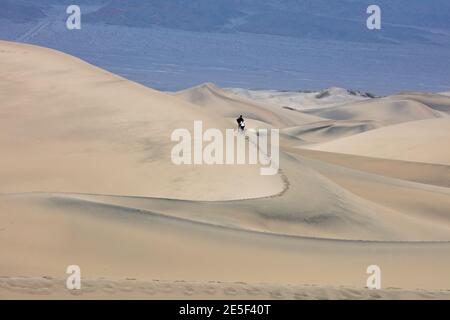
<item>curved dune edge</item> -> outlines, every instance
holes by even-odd
[[[450,188],[450,166],[399,160],[377,158],[330,152],[314,150],[296,147],[289,147],[284,150],[307,158],[314,159],[339,166],[388,177],[415,182],[443,187]]]
[[[208,219],[208,217],[195,217],[183,216],[182,210],[183,206],[189,205],[191,201],[187,200],[164,199],[141,197],[129,197],[88,194],[41,193],[22,193],[18,194],[0,194],[0,197],[26,197],[28,196],[42,198],[47,198],[57,202],[61,201],[66,203],[71,202],[71,205],[75,205],[84,206],[89,205],[93,207],[100,207],[107,210],[120,211],[124,214],[140,214],[186,223],[190,223],[205,227],[216,228],[233,231],[253,233],[265,236],[280,237],[284,237],[301,240],[304,239],[319,241],[354,242],[358,243],[387,243],[406,244],[410,243],[423,244],[436,244],[441,243],[446,244],[450,244],[450,240],[381,240],[359,239],[332,238],[308,236],[294,234],[274,232],[266,230],[261,230],[247,226],[242,226],[223,223],[217,223]],[[180,202],[174,207],[179,207],[180,211],[171,214],[153,211],[137,207],[125,206],[107,202],[100,200],[105,196],[111,198],[116,198],[119,200],[123,198],[146,200],[152,200],[175,201]],[[231,205],[241,200],[227,200]],[[255,199],[246,199],[250,201]],[[203,203],[208,205],[208,202]],[[210,209],[217,209],[213,207]]]
[[[297,297],[288,284],[304,289],[300,284],[315,283],[321,289],[305,294],[309,297],[357,297],[376,298],[380,296],[350,289],[365,287],[367,265],[379,264],[383,273],[383,287],[402,287],[421,295],[415,288],[450,289],[448,274],[450,267],[450,190],[442,179],[446,166],[408,165],[409,169],[397,174],[390,163],[379,160],[366,171],[363,162],[350,157],[336,161],[335,154],[322,153],[319,160],[307,153],[295,152],[290,148],[306,142],[331,140],[338,133],[342,138],[329,143],[371,135],[375,132],[409,125],[420,121],[393,124],[405,120],[401,111],[390,116],[396,105],[408,115],[407,120],[431,117],[440,118],[426,121],[444,122],[448,98],[412,94],[379,110],[375,101],[369,113],[359,108],[363,103],[338,108],[352,111],[348,120],[325,120],[320,116],[272,106],[260,106],[211,85],[186,90],[187,96],[162,93],[131,82],[56,51],[30,46],[0,42],[0,76],[6,97],[13,95],[15,99],[5,99],[0,107],[1,117],[0,149],[7,150],[0,160],[0,250],[1,254],[0,274],[11,276],[0,278],[0,295],[9,290],[14,294],[53,296],[50,288],[58,287],[68,265],[78,264],[91,287],[110,292],[127,292],[120,281],[130,275],[144,282],[142,286],[157,298],[173,293],[175,297],[181,293],[153,287],[152,279],[173,282],[177,288],[177,279],[193,285],[192,296],[202,297],[194,285],[216,279],[233,287],[228,292],[249,292],[250,286],[242,288],[232,285],[237,281],[248,284],[277,283],[275,291],[262,286],[263,295]],[[193,121],[201,119],[210,127],[225,129],[235,125],[233,120],[243,110],[251,115],[250,127],[281,127],[292,136],[281,135],[280,164],[282,173],[272,177],[260,177],[259,167],[176,167],[164,156],[170,154],[171,145],[165,143],[173,128],[190,127]],[[364,125],[372,115],[378,117],[373,125]],[[24,78],[30,82],[26,92],[22,92]],[[32,63],[29,71],[23,64],[24,60]],[[219,284],[219,298],[226,292]],[[55,296],[67,294],[57,288]],[[104,289],[101,277],[109,279]],[[302,125],[312,130],[304,134]],[[392,170],[383,175],[385,165]],[[20,293],[20,285],[29,289]],[[132,297],[140,297],[132,288]],[[342,113],[330,114],[340,119]],[[43,286],[39,280],[46,275]]]
[[[448,116],[446,108],[441,111],[436,109],[436,107],[430,104],[427,98],[421,100],[408,96],[393,95],[386,97],[351,103],[335,107],[309,110],[304,112],[324,118],[345,121],[356,120],[360,121],[367,120],[371,120],[386,126],[413,121],[429,119],[436,119]],[[447,105],[450,105],[450,99],[442,99]]]
[[[1,193],[39,191],[79,192],[160,197],[197,200],[225,200],[262,197],[279,193],[284,189],[281,176],[260,176],[260,165],[223,165],[219,166],[197,165],[175,165],[171,158],[171,152],[176,143],[170,140],[174,129],[185,128],[192,133],[194,121],[203,121],[203,129],[216,128],[223,132],[230,128],[235,128],[235,124],[211,111],[168,94],[151,89],[108,72],[62,52],[36,46],[0,41],[0,125],[2,132],[0,136],[0,147],[2,154],[0,161]]]
[[[49,101],[41,105],[38,113],[32,109],[32,116],[45,122],[39,130],[27,127],[30,132],[15,132],[20,126],[13,122],[4,124],[10,135],[27,139],[35,133],[44,135],[44,141],[29,141],[18,149],[5,142],[12,151],[0,159],[7,162],[0,173],[7,183],[0,188],[2,192],[39,190],[45,192],[57,191],[69,193],[79,191],[90,194],[142,195],[142,188],[151,188],[152,202],[145,205],[149,211],[182,215],[185,202],[171,202],[167,204],[168,199],[189,199],[193,211],[185,213],[190,218],[197,216],[220,225],[225,224],[268,232],[322,238],[359,240],[404,241],[420,240],[431,241],[449,240],[446,230],[433,220],[421,227],[418,220],[399,210],[360,196],[325,176],[307,164],[284,153],[281,145],[281,167],[283,174],[272,177],[261,177],[258,173],[258,168],[226,168],[222,166],[196,168],[169,166],[162,154],[169,154],[167,147],[158,145],[158,141],[168,136],[167,128],[153,128],[157,122],[154,116],[155,111],[166,123],[177,122],[181,115],[187,118],[201,115],[219,127],[226,128],[229,122],[225,114],[218,117],[206,106],[217,103],[222,106],[222,112],[228,112],[237,105],[256,114],[259,106],[211,85],[202,86],[185,91],[192,101],[185,101],[181,98],[155,91],[122,79],[118,87],[115,82],[112,89],[107,81],[117,78],[113,75],[101,73],[100,69],[66,55],[42,48],[1,42],[11,51],[6,50],[6,72],[14,84],[15,71],[23,69],[22,60],[11,53],[15,50],[33,50],[40,59],[38,78],[31,81],[32,94],[47,89],[44,79],[59,89],[54,73],[48,81],[49,70],[59,71],[56,76],[61,75],[61,67],[76,66],[78,71],[65,71],[76,78],[67,80],[78,90],[83,89],[83,96],[76,96],[86,104],[86,96],[101,106],[101,115],[89,115],[102,122],[106,131],[112,135],[98,145],[90,146],[90,139],[82,141],[74,148],[91,146],[93,150],[111,148],[106,154],[88,153],[87,158],[73,157],[74,145],[57,142],[70,124],[67,113],[72,116],[78,112],[86,112],[83,104],[58,109],[58,116],[65,120],[64,127],[53,132],[55,125],[40,118],[41,108],[53,115],[54,109],[47,110]],[[131,110],[133,115],[125,121],[130,130],[140,132],[118,141],[154,136],[159,138],[147,143],[147,149],[157,145],[156,161],[144,161],[143,167],[136,171],[135,156],[144,154],[122,150],[114,144],[118,134],[124,133],[115,129],[117,116],[128,116]],[[129,94],[141,101],[125,109],[113,99],[105,102],[98,94],[109,92],[113,89],[122,95]],[[282,119],[293,122],[305,120],[288,117],[291,111],[283,109],[277,111],[264,109],[262,113],[266,122],[276,124]],[[80,127],[84,130],[75,136],[69,135],[70,139],[76,139],[93,129],[84,117],[72,122],[72,129]],[[58,160],[58,166],[49,165],[54,158],[36,158],[43,150],[72,155]],[[11,119],[26,118],[23,114],[7,104],[6,115]],[[80,163],[90,163],[95,158],[95,166],[76,171]],[[46,176],[54,176],[55,166],[60,169],[56,174],[58,183]],[[32,172],[38,179],[28,179],[27,172]],[[215,204],[197,200],[215,200]],[[92,85],[97,84],[96,90],[88,90]],[[46,139],[52,140],[49,147],[45,143]],[[88,75],[91,82],[87,85],[85,80]],[[143,128],[141,122],[144,118],[147,122]],[[98,166],[103,158],[106,165]],[[23,181],[16,177],[22,173]],[[18,181],[15,189],[10,185]],[[302,117],[302,113],[294,112],[298,116]],[[116,112],[110,115],[110,108]],[[399,222],[403,224],[403,228],[398,227]],[[32,162],[22,160],[32,158]],[[120,197],[113,198],[116,203]],[[108,167],[117,160],[113,167]]]
[[[284,285],[265,283],[230,282],[210,281],[205,282],[178,280],[166,280],[141,281],[132,277],[121,280],[103,279],[82,279],[82,286],[80,290],[68,290],[65,285],[66,279],[49,277],[34,278],[28,277],[0,277],[0,299],[134,299],[180,299],[184,300],[195,299],[245,299],[272,300],[276,299],[289,300],[344,300],[348,299],[355,300],[361,299],[366,300],[401,300],[405,299],[412,300],[432,299],[450,300],[450,292],[446,290],[437,291],[420,289],[412,290],[404,290],[397,288],[390,288],[378,290],[372,290],[354,287],[307,285]]]
[[[324,151],[343,154],[347,154],[378,158],[446,165],[450,165],[450,153],[449,148],[445,148],[444,146],[449,137],[450,127],[450,117],[447,116],[442,118],[430,119],[407,122],[379,128],[351,136],[342,138],[328,142],[321,143],[306,148],[319,151]]]
[[[367,266],[377,263],[383,270],[383,287],[442,289],[448,288],[450,284],[447,276],[450,265],[450,243],[383,242],[326,240],[272,235],[266,233],[242,231],[231,227],[219,227],[177,218],[139,212],[116,206],[104,206],[83,201],[68,201],[64,199],[47,199],[40,197],[28,201],[20,196],[20,205],[14,203],[15,215],[8,221],[3,219],[9,211],[7,204],[11,199],[2,198],[0,214],[1,220],[6,222],[0,230],[0,241],[2,249],[2,259],[1,274],[13,277],[39,277],[46,276],[60,278],[65,272],[67,266],[75,264],[81,267],[83,277],[88,279],[101,277],[118,280],[131,276],[144,281],[155,279],[195,281],[207,281],[211,280],[231,282],[294,284],[314,283],[318,285],[341,285],[363,287],[365,283]]]
[[[0,194],[0,198],[6,201],[30,203],[32,207],[41,207],[50,211],[55,209],[66,210],[76,208],[79,215],[83,207],[91,212],[99,211],[117,213],[124,216],[137,214],[177,222],[192,224],[199,227],[216,228],[231,231],[253,233],[263,236],[287,238],[303,240],[350,242],[365,243],[388,243],[405,244],[409,243],[426,244],[450,243],[450,239],[446,240],[423,240],[407,239],[403,240],[387,239],[355,239],[342,237],[310,236],[294,232],[283,232],[283,228],[274,230],[263,228],[256,221],[245,222],[248,214],[240,211],[239,207],[249,202],[257,208],[258,201],[265,199],[232,200],[218,203],[214,202],[195,202],[187,200],[165,199],[142,197],[119,196],[86,194],[42,193],[22,193],[18,194]],[[238,219],[228,216],[232,210],[241,212]],[[218,215],[208,214],[224,206],[226,208]],[[197,211],[203,206],[203,214]],[[18,214],[23,210],[17,210]]]
[[[226,118],[231,117],[237,118],[235,115],[244,114],[248,122],[247,127],[251,128],[253,123],[263,125],[263,127],[271,126],[277,128],[282,128],[319,121],[327,120],[318,116],[308,114],[275,106],[258,103],[227,90],[219,87],[211,83],[206,83],[174,93],[174,95],[181,100],[200,106],[206,111],[214,113]]]

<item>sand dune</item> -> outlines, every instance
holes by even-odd
[[[2,199],[2,221],[11,209],[15,210],[14,224],[8,224],[0,234],[2,246],[2,275],[37,277],[45,276],[62,277],[67,265],[76,263],[82,267],[84,277],[95,279],[101,277],[112,279],[134,278],[144,281],[152,280],[217,281],[256,283],[338,285],[364,287],[366,277],[365,270],[369,264],[379,264],[384,270],[383,287],[438,289],[446,289],[450,284],[446,275],[450,265],[449,254],[450,246],[448,242],[435,243],[413,242],[407,243],[322,240],[271,235],[215,226],[153,214],[149,211],[141,211],[131,208],[101,206],[95,203],[82,201],[70,202],[71,195],[17,195]]]
[[[283,133],[292,136],[299,138],[306,142],[313,143],[328,141],[360,133],[380,127],[381,125],[373,121],[357,121],[359,120],[337,121],[330,120],[326,121],[320,121],[309,124],[287,128],[282,130]]]
[[[298,173],[288,172],[289,178],[294,178],[287,189],[283,194],[273,197],[235,201],[217,202],[193,202],[165,199],[103,196],[97,195],[66,195],[51,197],[51,204],[63,208],[70,205],[90,205],[113,210],[136,210],[209,225],[261,233],[305,237],[348,240],[409,241],[449,241],[448,228],[430,218],[430,224],[423,224],[400,211],[391,210],[381,202],[375,204],[371,199],[367,200],[350,192],[314,171],[294,161],[289,167],[301,168]],[[419,211],[425,213],[428,208],[422,207]],[[449,208],[446,204],[441,210]]]
[[[310,143],[321,143],[330,141],[386,126],[404,122],[447,117],[450,113],[450,98],[438,94],[418,93],[406,93],[387,97],[367,100],[360,102],[343,104],[337,106],[325,107],[307,110],[303,110],[303,113],[315,115],[330,120],[320,121],[284,129],[284,133],[301,139]]]
[[[448,115],[421,102],[403,97],[392,96],[384,98],[372,99],[368,101],[358,102],[335,107],[309,110],[305,110],[304,112],[328,119],[343,120],[374,121],[384,125],[389,125],[403,122],[444,117]]]
[[[34,46],[0,42],[0,149],[0,252],[0,298],[186,298],[252,298],[447,298],[450,286],[450,191],[448,183],[450,156],[447,146],[450,123],[445,95],[410,94],[318,109],[307,113],[262,101],[257,103],[209,84],[172,94],[159,92],[119,77],[62,53]],[[236,126],[233,119],[243,113],[250,127],[282,128],[279,175],[261,177],[258,166],[175,166],[170,159],[170,133],[177,128],[192,128],[193,120],[203,120],[206,126],[223,130]],[[76,294],[67,292],[61,284],[67,265],[81,265],[85,288]],[[366,267],[374,263],[382,267],[382,291],[366,291]]]
[[[228,120],[214,116],[198,106],[180,100],[175,97],[147,88],[104,71],[73,57],[48,49],[28,45],[0,42],[0,98],[2,102],[0,109],[0,147],[3,151],[0,160],[1,192],[59,191],[154,196],[174,198],[215,200],[254,197],[279,193],[283,188],[282,180],[276,176],[261,176],[257,166],[224,166],[213,168],[209,166],[173,166],[169,155],[174,144],[169,140],[173,129],[186,128],[192,131],[194,120],[203,120],[204,126],[222,129],[235,127]]]
[[[450,165],[450,149],[447,147],[450,136],[450,118],[440,118],[409,122],[381,128],[356,135],[328,142],[311,147],[311,149],[322,151],[351,154],[380,158],[429,163]]]
[[[289,148],[289,151],[303,156],[309,158],[336,165],[383,176],[393,177],[398,179],[439,186],[450,188],[450,166],[424,163],[382,159],[336,153],[325,152],[313,150],[296,148]]]
[[[261,104],[270,104],[275,106],[292,108],[298,110],[302,110],[314,108],[329,107],[341,105],[353,102],[367,100],[373,96],[369,94],[351,91],[343,88],[332,87],[324,90],[311,92],[293,91],[261,90],[250,90],[238,88],[228,88],[227,90],[246,98]]]
[[[403,99],[407,99],[419,102],[428,106],[435,110],[441,111],[450,114],[450,97],[446,96],[446,94],[418,93],[404,93],[393,96],[394,98]]]
[[[236,118],[241,114],[245,115],[246,119],[254,120],[268,124],[275,127],[280,128],[292,126],[324,120],[319,117],[302,113],[295,110],[288,109],[281,106],[273,106],[266,103],[262,103],[258,104],[252,101],[228,91],[220,88],[210,83],[208,83],[181,91],[175,94],[178,97],[189,102],[203,107],[207,110],[212,110],[217,114],[227,118]]]
[[[385,176],[376,175],[351,169],[341,167],[320,161],[303,160],[307,162],[308,166],[314,169],[352,193],[372,202],[392,209],[405,216],[423,220],[418,224],[422,227],[431,223],[444,228],[444,234],[450,233],[450,190],[446,188],[407,181]]]

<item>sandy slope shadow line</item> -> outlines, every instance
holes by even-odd
[[[3,196],[7,196],[41,194],[45,194],[49,195],[53,194],[95,196],[116,197],[134,199],[158,200],[162,200],[178,202],[191,203],[232,203],[246,201],[250,201],[274,198],[283,196],[290,188],[290,183],[288,178],[284,173],[282,169],[279,169],[278,175],[279,174],[283,184],[283,189],[279,192],[274,194],[261,197],[245,198],[240,199],[222,200],[195,200],[181,199],[161,197],[154,197],[131,195],[109,194],[96,194],[92,193],[72,192],[48,191],[41,191],[19,192],[10,192],[0,193],[0,197]]]
[[[299,155],[303,157],[347,168],[358,171],[374,174],[386,177],[393,178],[434,186],[446,188],[450,188],[450,180],[446,179],[447,175],[450,179],[450,166],[441,164],[418,162],[381,158],[371,157],[349,154],[305,149],[297,147],[285,147],[284,150],[289,154]],[[420,170],[427,171],[428,175],[434,178],[430,180],[410,173],[414,173]],[[387,172],[385,168],[380,169],[380,167],[389,163],[391,169]],[[436,178],[443,179],[437,181]]]
[[[335,238],[314,237],[279,233],[267,231],[257,230],[246,228],[240,228],[236,226],[232,226],[214,223],[200,220],[190,219],[174,215],[171,215],[145,209],[103,202],[73,197],[78,195],[83,196],[82,194],[62,194],[54,193],[50,194],[44,193],[32,193],[36,195],[41,195],[50,196],[49,201],[53,201],[52,205],[58,205],[58,200],[65,201],[64,205],[71,201],[73,205],[82,204],[86,204],[101,207],[106,209],[118,211],[122,213],[127,211],[133,214],[142,214],[152,216],[161,219],[175,221],[196,226],[201,226],[214,229],[214,228],[234,232],[243,232],[252,234],[285,239],[303,240],[327,242],[355,243],[368,244],[373,244],[377,243],[384,244],[419,244],[423,245],[432,244],[450,244],[450,241],[403,241],[395,240],[391,241],[375,240],[362,240]],[[91,194],[89,196],[95,196],[97,195]]]

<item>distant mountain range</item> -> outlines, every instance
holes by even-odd
[[[427,36],[419,32],[409,32],[411,28],[415,29],[418,27],[450,29],[450,2],[446,0],[398,0],[394,1],[386,0],[377,1],[369,0],[341,0],[337,1],[321,0],[191,0],[169,0],[141,1],[133,4],[119,0],[111,0],[102,8],[88,15],[87,19],[91,22],[143,27],[158,26],[186,30],[207,32],[214,31],[236,31],[263,34],[280,35],[304,38],[323,38],[339,40],[359,40],[357,41],[422,39]],[[382,9],[382,17],[385,24],[382,33],[368,32],[364,25],[367,18],[366,8],[372,4],[378,4]]]
[[[132,0],[0,0],[0,39],[35,44],[63,51],[127,78],[160,90],[176,91],[205,82],[213,82],[223,87],[293,90],[317,90],[335,86],[373,92],[379,96],[402,91],[447,91],[450,86],[450,1],[446,0]],[[82,30],[67,30],[65,22],[67,18],[66,7],[71,4],[80,4],[82,15]],[[371,3],[381,6],[382,30],[371,31],[366,28],[367,8]]]
[[[450,0],[398,0],[394,1],[388,0],[235,0],[162,0],[140,1],[106,0],[82,0],[75,2],[80,5],[98,5],[99,9],[84,15],[84,21],[92,23],[145,28],[158,26],[173,29],[203,32],[240,32],[286,36],[299,38],[362,42],[372,41],[387,42],[437,42],[435,29],[450,31]],[[68,5],[74,1],[65,0],[2,0],[2,8],[0,17],[17,21],[29,21],[42,18],[48,8],[57,5]],[[365,26],[367,17],[366,9],[371,4],[378,4],[382,9],[382,30],[378,32],[369,32]]]
[[[0,19],[4,19],[9,20],[13,22],[28,22],[37,20],[47,17],[42,7],[36,5],[32,2],[24,1],[18,0],[20,1],[8,0],[2,0],[0,4],[1,6],[0,15]]]

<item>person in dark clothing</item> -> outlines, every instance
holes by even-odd
[[[245,122],[241,114],[236,120],[238,124],[238,131],[243,132],[244,132],[245,128]]]

